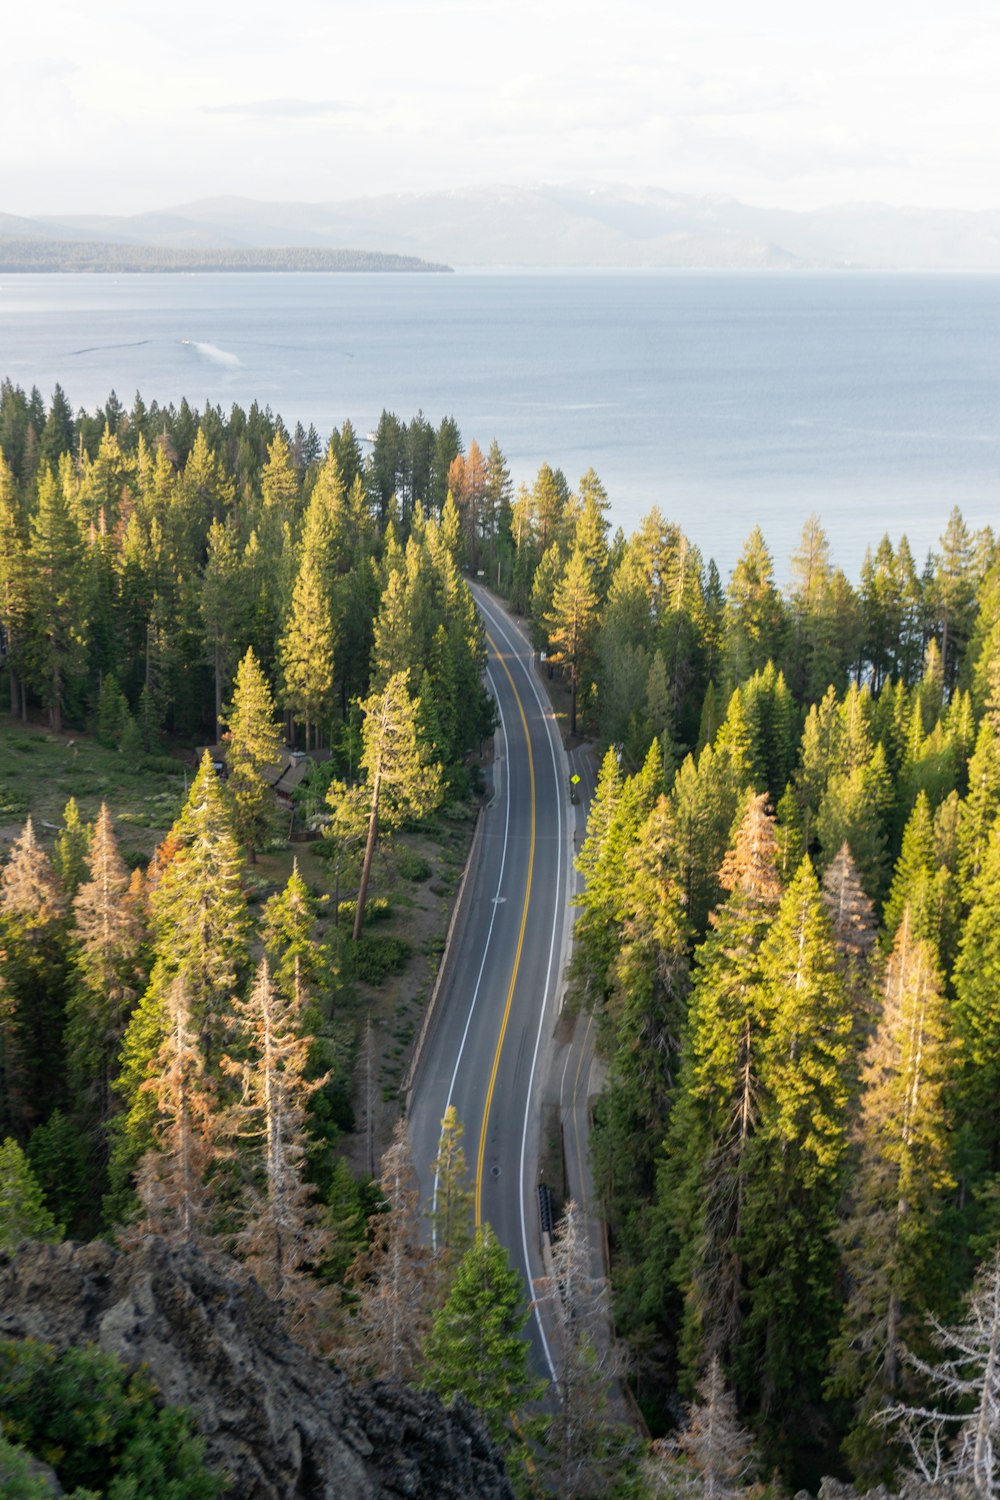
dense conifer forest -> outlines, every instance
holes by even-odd
[[[157,1234],[234,1251],[276,1300],[294,1336],[355,1371],[412,1380],[477,1401],[521,1488],[564,1495],[730,1493],[764,1480],[793,1485],[839,1471],[864,1487],[940,1457],[988,1494],[994,1461],[968,1435],[996,1428],[1000,1137],[996,1106],[1000,1052],[1000,551],[953,512],[934,555],[918,565],[904,537],[875,544],[854,584],[834,565],[819,521],[808,519],[784,590],[759,529],[751,530],[729,582],[654,508],[631,538],[610,531],[608,496],[592,470],[574,488],[550,466],[516,491],[500,447],[464,446],[455,422],[383,415],[367,452],[347,422],[327,440],[260,410],[108,404],[92,415],[5,383],[0,391],[0,623],[9,723],[45,715],[53,734],[84,730],[152,769],[183,747],[222,746],[226,780],[205,755],[169,833],[148,865],[127,866],[107,807],[88,825],[73,805],[47,844],[28,819],[0,870],[0,1247],[67,1234]],[[582,1264],[575,1207],[568,1204],[550,1289],[563,1320],[566,1399],[543,1438],[532,1411],[539,1392],[526,1364],[524,1296],[489,1228],[472,1233],[460,1121],[444,1122],[433,1254],[421,1229],[404,1128],[371,1181],[357,1181],[336,1149],[345,1076],[336,1015],[348,950],[363,939],[374,845],[470,789],[470,756],[492,729],[483,638],[463,571],[481,575],[527,616],[565,704],[566,732],[599,745],[601,768],[578,861],[583,880],[570,976],[571,1002],[593,1013],[609,1076],[593,1122],[594,1170],[608,1226],[614,1320],[628,1352],[627,1377],[653,1434],[682,1432],[643,1456],[609,1418],[596,1351],[565,1294]],[[265,776],[285,742],[318,758],[310,789],[349,902],[332,938],[299,869],[257,909],[247,899],[247,870],[276,836]]]

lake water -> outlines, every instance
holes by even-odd
[[[630,531],[654,502],[727,574],[751,525],[760,522],[783,582],[805,516],[815,510],[827,529],[835,561],[856,577],[867,543],[906,531],[919,562],[937,539],[954,504],[972,525],[1000,524],[1000,276],[642,272],[557,273],[469,271],[451,275],[0,275],[0,374],[47,397],[60,382],[74,407],[102,405],[112,387],[127,406],[138,388],[146,400],[269,404],[289,425],[314,423],[322,437],[348,417],[361,435],[373,429],[384,406],[406,420],[420,408],[433,423],[454,414],[465,440],[499,441],[516,479],[530,482],[542,461],[561,467],[572,484],[592,465],[610,493],[614,521]]]

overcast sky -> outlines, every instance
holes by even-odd
[[[799,0],[624,0],[615,5],[584,0],[354,0],[267,0],[171,0],[168,4],[23,2],[6,13],[0,73],[0,212],[136,212],[220,194],[321,201],[371,194],[494,184],[614,182],[734,196],[755,204],[800,209],[860,200],[949,208],[1000,209],[1000,7],[961,0],[848,0],[818,6]]]

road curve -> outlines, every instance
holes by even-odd
[[[541,1090],[549,1072],[556,1016],[570,929],[569,886],[572,869],[568,764],[554,716],[535,678],[532,647],[518,626],[487,591],[472,588],[489,638],[488,679],[499,709],[492,797],[483,811],[431,1021],[410,1085],[409,1130],[424,1203],[433,1201],[433,1163],[445,1108],[453,1104],[463,1125],[466,1156],[475,1177],[476,1219],[491,1224],[529,1288],[542,1271],[537,1196]],[[531,1331],[539,1370],[553,1373],[546,1334],[536,1316]]]

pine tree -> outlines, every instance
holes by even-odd
[[[102,803],[88,857],[89,879],[80,884],[73,903],[76,942],[74,949],[74,981],[68,997],[66,1039],[70,1093],[79,1118],[92,1130],[104,1128],[113,1110],[112,1087],[117,1068],[117,1057],[127,1021],[145,979],[142,952],[145,922],[141,890],[133,891],[131,878],[118,850],[107,805]]]
[[[780,595],[774,585],[772,561],[759,527],[755,527],[747,539],[734,568],[726,598],[723,648],[728,684],[731,689],[766,665],[766,661],[780,658],[785,625],[784,612]]]
[[[309,551],[303,556],[292,594],[291,606],[279,648],[284,688],[284,703],[296,720],[305,726],[306,750],[320,746],[333,708],[335,629],[331,599],[320,561]]]
[[[934,573],[929,592],[934,621],[940,636],[940,654],[945,688],[950,688],[954,684],[962,651],[972,630],[975,611],[975,567],[971,538],[957,505],[952,511],[944,534],[940,540],[941,549],[934,559]]]
[[[375,1371],[382,1379],[411,1380],[419,1368],[428,1327],[428,1290],[431,1272],[428,1254],[421,1241],[418,1206],[419,1192],[404,1120],[398,1122],[392,1143],[382,1157],[378,1178],[385,1208],[374,1217],[371,1242],[360,1252],[348,1276],[357,1293],[355,1346],[345,1352],[345,1361],[361,1370]]]
[[[822,883],[823,902],[831,928],[839,972],[843,981],[845,994],[853,1019],[855,1042],[859,1048],[865,1044],[874,1026],[873,966],[876,944],[876,927],[872,904],[862,888],[849,848],[845,842],[825,871]]]
[[[662,1180],[678,1247],[675,1275],[686,1300],[686,1346],[689,1363],[699,1364],[701,1345],[708,1356],[717,1352],[725,1361],[740,1336],[744,1317],[742,1244],[752,1137],[757,1124],[761,1035],[760,950],[780,900],[774,828],[762,795],[750,798],[732,849],[726,856],[720,878],[728,897],[712,915],[712,930],[698,951],[679,1095],[668,1132],[668,1171]]]
[[[570,680],[570,733],[575,736],[577,731],[577,706],[579,686],[592,650],[593,635],[596,628],[599,598],[591,567],[582,549],[578,547],[571,555],[553,591],[550,607],[544,616],[553,661],[568,663]]]
[[[91,1237],[96,1220],[95,1181],[92,1156],[86,1136],[82,1133],[78,1122],[57,1107],[44,1123],[35,1127],[28,1142],[27,1155],[32,1171],[43,1194],[46,1205],[57,1222],[65,1226],[64,1233],[67,1238],[86,1239]]]
[[[607,1495],[611,1479],[619,1477],[632,1448],[632,1432],[614,1420],[611,1412],[612,1384],[618,1373],[618,1353],[610,1343],[606,1284],[590,1272],[590,1250],[585,1220],[575,1201],[568,1201],[552,1244],[550,1273],[535,1282],[536,1302],[551,1318],[554,1328],[552,1347],[559,1403],[547,1436],[555,1493],[563,1499]]]
[[[879,1026],[869,1043],[863,1064],[861,1107],[856,1129],[858,1162],[849,1197],[849,1211],[840,1233],[849,1294],[834,1355],[833,1389],[855,1400],[856,1420],[845,1447],[859,1482],[869,1484],[890,1476],[894,1458],[870,1429],[871,1414],[900,1388],[900,1346],[931,1301],[943,1248],[936,1220],[950,1186],[951,1121],[947,1098],[953,1072],[954,1043],[932,943],[913,934],[908,909],[904,909],[886,975]]]
[[[30,593],[29,655],[32,679],[48,711],[50,728],[60,734],[68,689],[80,676],[85,657],[87,619],[83,604],[84,582],[83,545],[77,522],[71,511],[62,484],[47,470],[39,479],[36,509],[32,517],[29,547]]]
[[[758,1413],[758,1430],[774,1452],[812,1438],[834,1320],[835,1257],[833,1239],[847,1133],[852,1023],[837,967],[831,931],[811,862],[806,857],[781,902],[774,923],[760,947],[757,1015],[755,1121],[747,1152],[739,1247],[746,1284],[744,1325],[733,1353],[733,1377],[746,1409]]]
[[[214,685],[214,711],[217,741],[221,736],[224,694],[234,670],[246,612],[246,600],[241,573],[238,531],[234,518],[213,520],[207,536],[207,554],[201,586],[200,607],[205,634],[207,656],[213,671]]]
[[[956,1023],[962,1046],[962,1064],[958,1088],[958,1109],[974,1132],[988,1169],[993,1173],[1000,1169],[1000,1125],[995,1104],[1000,1092],[1000,1014],[996,1002],[1000,978],[1000,924],[996,921],[1000,904],[1000,818],[992,829],[979,874],[970,887],[970,910],[962,932],[953,975]]]
[[[367,890],[376,843],[381,829],[398,827],[406,820],[423,818],[439,803],[441,795],[441,767],[430,762],[428,748],[420,738],[417,729],[418,702],[410,698],[406,674],[396,674],[364,703],[363,744],[361,762],[366,772],[370,796],[368,831],[358,895],[353,937],[356,942],[361,934]]]
[[[846,841],[849,847],[864,887],[876,899],[882,894],[887,860],[887,842],[886,825],[892,796],[882,746],[878,744],[867,763],[831,775],[816,815],[815,832],[825,865]],[[845,743],[843,748],[850,753],[850,745]]]
[[[473,1229],[473,1194],[468,1182],[468,1171],[462,1141],[464,1130],[453,1105],[449,1105],[442,1120],[438,1151],[433,1164],[434,1186],[431,1214],[432,1233],[435,1256],[447,1272],[469,1247]]]
[[[30,816],[0,873],[0,1113],[2,1128],[21,1135],[60,1100],[64,1077],[63,1036],[66,958],[64,900],[47,855],[37,842]]]
[[[164,1035],[156,1059],[156,1070],[140,1087],[152,1099],[152,1147],[141,1157],[135,1185],[144,1213],[138,1232],[158,1234],[177,1244],[188,1244],[203,1236],[211,1203],[206,1178],[215,1156],[214,1099],[204,1072],[204,1064],[183,976],[172,981],[164,1002]]]
[[[920,791],[903,834],[902,848],[883,914],[883,925],[886,944],[890,944],[899,926],[904,908],[909,909],[912,938],[929,938],[940,948],[946,929],[950,929],[955,916],[953,885],[949,871],[938,864],[935,829],[927,794]]]
[[[239,1101],[230,1110],[228,1128],[235,1140],[254,1143],[241,1151],[241,1163],[253,1162],[245,1221],[236,1241],[252,1273],[281,1309],[288,1330],[315,1344],[319,1341],[320,1287],[308,1273],[322,1261],[328,1238],[314,1187],[306,1180],[306,1117],[309,1098],[326,1080],[306,1078],[313,1038],[303,1032],[301,1011],[294,998],[281,995],[272,981],[267,958],[262,959],[246,1001],[232,998],[236,1055],[227,1055],[222,1068],[241,1084]]]
[[[0,628],[3,632],[12,717],[27,717],[27,708],[23,682],[25,641],[30,609],[31,584],[28,554],[28,525],[11,470],[0,449]]]
[[[622,782],[613,750],[607,753],[588,821],[588,832],[576,866],[585,879],[584,890],[574,902],[582,909],[576,925],[572,972],[581,998],[602,1003],[610,990],[610,967],[619,944],[621,925],[625,916],[624,901],[627,859],[641,826],[662,791],[662,761],[658,743],[654,740],[641,770]]]
[[[545,1384],[531,1375],[530,1346],[522,1335],[529,1313],[520,1276],[512,1269],[506,1252],[487,1223],[476,1231],[475,1240],[460,1259],[446,1300],[436,1314],[425,1345],[422,1383],[448,1400],[461,1393],[483,1417],[490,1436],[500,1450],[509,1452],[511,1467],[523,1471],[527,1455],[520,1416],[526,1404],[540,1399]]]
[[[602,1051],[609,1056],[608,1077],[591,1134],[595,1177],[615,1246],[617,1310],[620,1317],[645,1295],[641,1270],[649,1236],[648,1213],[655,1182],[655,1169],[676,1086],[689,983],[686,921],[676,874],[672,816],[667,798],[661,797],[639,832],[628,858],[621,947],[613,966],[613,986],[600,1031]]]
[[[961,1323],[947,1327],[930,1319],[932,1334],[939,1347],[951,1355],[934,1364],[912,1357],[910,1362],[939,1395],[939,1404],[911,1406],[900,1403],[879,1413],[880,1425],[897,1430],[908,1448],[910,1477],[934,1485],[971,1486],[980,1500],[990,1500],[996,1495],[1000,1470],[1000,1252],[995,1252],[980,1269],[967,1302],[967,1311]]]
[[[233,804],[235,832],[253,864],[266,842],[274,822],[274,797],[265,774],[280,762],[280,732],[274,717],[274,705],[269,686],[250,647],[237,670],[233,700],[226,717],[226,760],[228,772],[227,788]]]
[[[686,1422],[675,1439],[654,1441],[651,1458],[642,1466],[650,1500],[680,1500],[733,1500],[745,1493],[755,1466],[752,1435],[739,1424],[734,1396],[727,1388],[719,1359],[713,1355],[697,1388],[697,1400],[689,1406]]]
[[[324,1276],[339,1287],[345,1283],[349,1269],[356,1260],[366,1242],[367,1226],[364,1193],[355,1178],[345,1157],[337,1156],[334,1160],[326,1193],[328,1242],[323,1257]]]
[[[120,1075],[116,1083],[124,1108],[116,1121],[108,1209],[113,1218],[127,1211],[129,1178],[136,1160],[150,1145],[153,1109],[144,1081],[157,1071],[159,1051],[168,1027],[167,1002],[174,980],[181,979],[209,1077],[216,1069],[226,1024],[226,1006],[246,967],[248,920],[241,886],[242,864],[228,807],[213,764],[206,752],[190,790],[188,800],[151,869],[150,895],[155,957],[149,985],[130,1020],[123,1040]]]
[[[326,802],[330,810],[327,821],[323,827],[323,837],[328,840],[333,852],[331,858],[334,871],[334,893],[333,916],[335,926],[339,923],[340,896],[346,873],[356,865],[364,850],[370,814],[369,800],[362,785],[353,785],[334,778],[327,789]]]
[[[1000,740],[991,718],[987,716],[980,725],[975,748],[968,767],[968,792],[962,803],[958,836],[959,858],[959,872],[963,899],[967,904],[971,898],[971,889],[980,872],[990,840],[990,832],[1000,814]]]
[[[283,890],[270,897],[263,907],[261,933],[275,987],[292,1005],[301,1025],[307,1030],[315,1030],[321,1019],[320,993],[330,980],[330,957],[325,945],[316,936],[317,916],[316,905],[294,859],[292,872]]]
[[[93,831],[92,827],[82,823],[75,798],[70,797],[63,812],[63,822],[55,843],[52,862],[54,871],[68,902],[72,902],[86,871],[87,858]]]
[[[44,1197],[25,1155],[14,1139],[8,1137],[0,1146],[0,1252],[13,1252],[24,1239],[56,1242],[62,1238],[62,1228],[56,1224],[45,1204]]]

